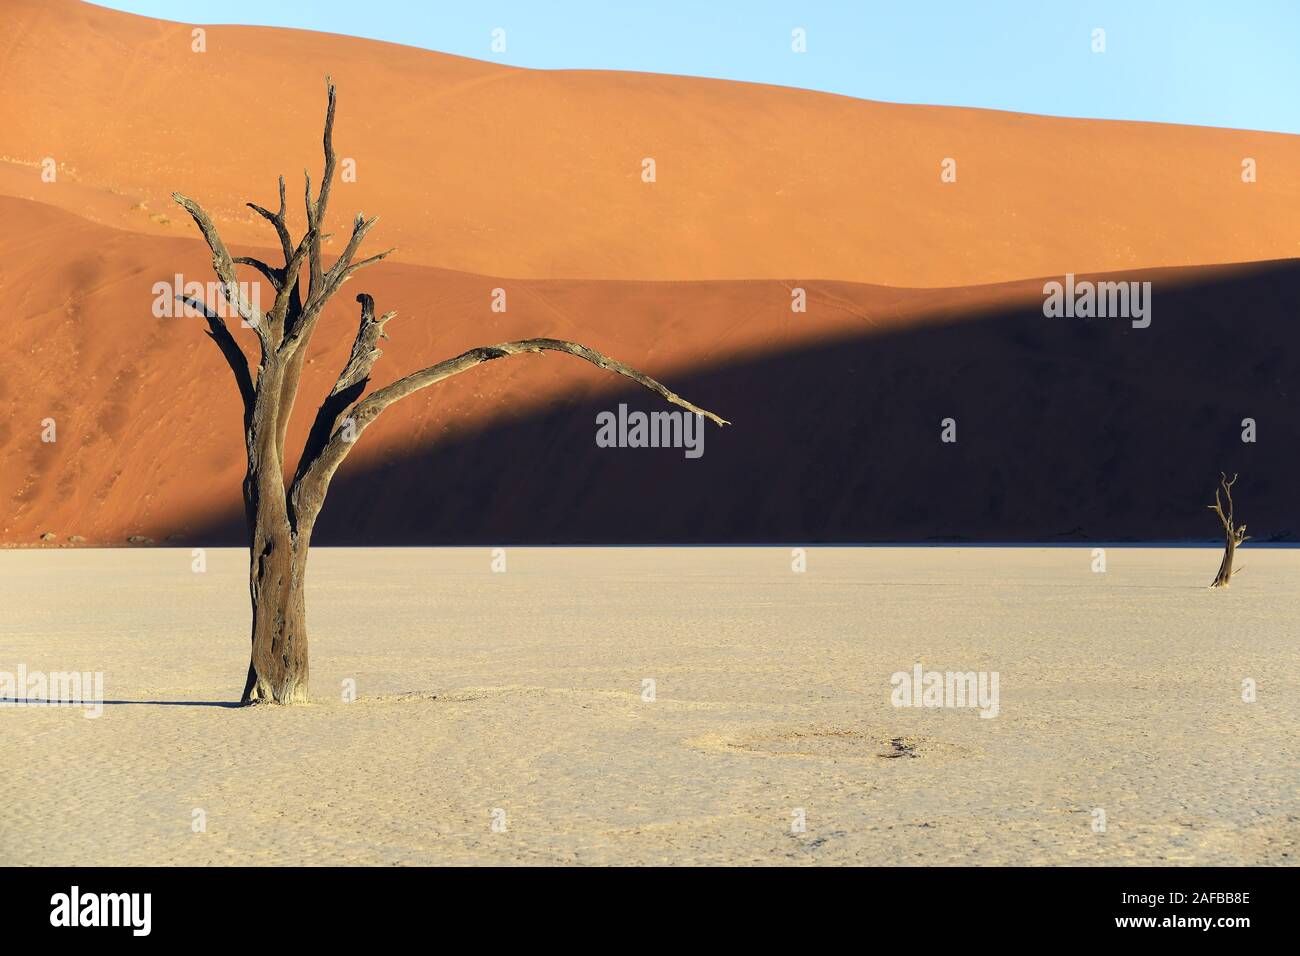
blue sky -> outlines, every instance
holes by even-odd
[[[100,0],[100,5],[185,22],[275,25],[367,37],[527,67],[614,69],[716,77],[815,89],[878,100],[997,108],[1055,115],[1183,123],[1300,133],[1300,0],[838,0],[457,0]],[[791,52],[791,30],[806,30],[807,53]],[[491,51],[491,31],[505,29],[506,52]],[[1105,53],[1092,52],[1093,29],[1105,29]]]

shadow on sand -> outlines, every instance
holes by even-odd
[[[162,706],[240,708],[248,706],[238,702],[216,701],[184,701],[138,700],[74,701],[51,701],[43,699],[23,698],[0,698],[0,706],[44,707],[57,706],[67,707],[104,706]]]

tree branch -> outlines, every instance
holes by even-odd
[[[280,326],[282,333],[277,358],[284,361],[276,427],[278,453],[282,458],[289,423],[296,401],[307,344],[315,327],[316,320],[324,306],[325,298],[318,299],[311,312],[304,306],[295,269],[289,304]],[[324,172],[318,200],[312,203],[310,175],[305,173],[305,199],[309,230],[303,239],[306,244],[309,302],[324,281],[321,244],[328,237],[323,232],[323,223],[328,203],[330,185],[334,176],[335,160],[332,139],[336,102],[336,89],[327,75],[327,111],[323,136]],[[291,256],[286,250],[286,270]],[[292,343],[288,349],[283,348],[286,339]],[[282,206],[283,202],[283,184],[281,184]]]
[[[305,172],[305,203],[308,226],[316,230],[316,237],[312,244],[309,272],[308,300],[315,298],[320,290],[323,277],[321,246],[324,218],[327,211],[329,197],[335,166],[335,155],[332,143],[333,128],[336,105],[336,88],[328,75],[326,81],[328,102],[322,143],[324,156],[324,167],[322,180],[317,200],[312,200],[310,174]]]
[[[279,209],[277,213],[272,213],[268,210],[254,203],[248,202],[247,206],[270,222],[275,229],[280,241],[282,254],[287,265],[292,256],[293,244],[287,227],[286,214],[286,198],[284,177],[280,175],[278,183],[279,191]]]
[[[299,274],[302,266],[308,255],[308,250],[316,234],[315,228],[309,228],[283,270],[284,283],[278,290],[274,304],[268,316],[269,331],[273,340],[280,344],[284,342],[286,324],[289,317],[297,307],[298,298],[297,294]]]
[[[1221,473],[1221,479],[1218,487],[1215,491],[1215,504],[1206,506],[1210,510],[1214,510],[1229,535],[1235,534],[1234,523],[1234,508],[1231,495],[1231,488],[1238,478],[1236,473],[1231,481],[1226,478],[1226,473]],[[1221,490],[1227,500],[1228,506],[1225,512],[1220,494]]]
[[[367,220],[359,212],[354,221],[352,234],[343,252],[333,266],[318,279],[313,279],[309,296],[299,320],[285,337],[280,347],[282,356],[292,356],[308,344],[324,306],[337,292],[340,287],[360,268],[382,260],[395,250],[389,249],[356,263],[352,261],[362,241],[378,220],[377,216]],[[319,259],[314,259],[312,268],[319,269]]]
[[[301,478],[326,445],[347,411],[360,396],[369,380],[369,373],[382,353],[377,347],[378,341],[387,337],[383,326],[397,314],[390,311],[378,319],[374,318],[374,300],[370,295],[363,293],[355,297],[361,305],[361,320],[349,357],[330,392],[319,408],[299,460],[295,481]]]
[[[361,434],[387,407],[410,394],[492,360],[515,355],[551,351],[564,352],[630,379],[674,404],[723,426],[731,422],[682,398],[659,382],[619,361],[580,344],[565,340],[537,338],[472,349],[456,357],[404,377],[358,401],[350,407],[334,413],[330,434],[310,460],[306,460],[311,449],[305,449],[291,492],[292,506],[300,521],[313,522],[323,502],[330,480]],[[339,380],[342,384],[353,366],[365,327],[367,307],[373,316],[373,302],[368,308],[363,300],[363,328],[354,347],[353,355]],[[374,362],[372,357],[363,369],[366,375]]]
[[[213,255],[212,261],[214,270],[221,283],[223,295],[244,321],[253,328],[262,344],[264,363],[273,350],[273,344],[264,325],[260,311],[246,301],[239,291],[235,263],[219,233],[209,216],[196,202],[179,193],[172,193],[172,199],[186,209],[199,227]]]
[[[411,374],[368,396],[357,408],[358,414],[372,417],[394,402],[407,395],[488,361],[513,355],[557,351],[573,355],[604,369],[626,377],[661,396],[670,403],[704,416],[720,426],[731,424],[714,413],[698,407],[682,398],[657,381],[613,358],[574,342],[547,338],[537,338],[472,349],[457,357]]]
[[[265,262],[254,257],[240,256],[233,259],[234,264],[246,265],[257,269],[271,284],[278,294],[284,283],[284,277],[283,270],[272,266]]]
[[[320,289],[309,296],[307,309],[317,308],[334,295],[352,264],[352,260],[364,238],[378,221],[378,215],[367,220],[362,213],[358,213],[354,220],[352,233],[344,250],[334,264],[323,277]],[[388,253],[384,253],[374,258],[381,258]]]
[[[349,357],[330,394],[338,394],[359,385],[365,386],[375,362],[384,354],[377,348],[378,340],[388,338],[383,327],[398,313],[391,311],[376,319],[374,315],[374,301],[372,296],[362,293],[355,298],[362,306],[362,318]]]
[[[220,316],[209,309],[205,303],[193,297],[187,296],[177,296],[178,300],[194,309],[204,316],[210,328],[206,334],[216,342],[232,371],[244,406],[246,423],[253,407],[255,398],[255,390],[251,375],[247,358]]]

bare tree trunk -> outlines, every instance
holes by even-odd
[[[1234,478],[1230,480],[1221,472],[1221,480],[1215,492],[1216,500],[1215,504],[1207,506],[1210,510],[1215,511],[1224,527],[1225,539],[1225,552],[1211,588],[1228,588],[1234,571],[1233,564],[1236,547],[1249,539],[1245,524],[1236,526],[1231,489],[1238,476],[1234,474]],[[1226,509],[1221,496],[1221,492],[1226,501]]]
[[[285,704],[306,702],[309,675],[305,601],[305,576],[309,544],[306,536],[276,528],[258,530],[258,545],[250,554],[250,590],[252,605],[251,656],[243,702],[265,701]]]
[[[1225,543],[1225,551],[1218,572],[1210,587],[1228,587],[1232,576],[1234,555],[1237,542],[1233,534],[1227,533]]]

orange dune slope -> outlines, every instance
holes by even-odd
[[[818,278],[903,286],[959,286],[1050,274],[1283,258],[1300,255],[1300,137],[1191,127],[1051,118],[990,111],[885,104],[798,90],[693,78],[584,71],[531,71],[355,38],[270,28],[208,27],[202,54],[191,50],[191,28],[63,0],[4,0],[0,59],[0,193],[55,205],[111,226],[162,236],[194,234],[166,197],[178,189],[205,203],[232,242],[266,243],[266,232],[243,202],[273,203],[277,174],[287,174],[291,199],[302,196],[301,168],[318,169],[324,73],[332,73],[340,88],[339,156],[355,161],[356,179],[336,189],[334,211],[340,230],[355,210],[383,214],[382,241],[399,246],[403,262],[476,273],[522,277],[668,280]],[[956,160],[957,182],[940,182],[943,159]],[[1255,160],[1259,181],[1242,183],[1244,158]],[[45,158],[57,162],[57,182],[40,181]],[[645,158],[655,160],[655,183],[641,180]]]
[[[383,414],[336,477],[316,538],[327,544],[1173,539],[1213,536],[1217,526],[1202,506],[1220,468],[1244,473],[1239,495],[1257,540],[1294,540],[1300,529],[1294,494],[1300,447],[1292,390],[1300,377],[1300,264],[1292,261],[1142,272],[1115,277],[1153,282],[1152,325],[1137,331],[1126,320],[1045,318],[1041,279],[961,289],[901,289],[825,281],[806,282],[808,313],[790,312],[790,280],[675,282],[503,279],[402,264],[378,265],[353,286],[399,312],[374,373],[377,386],[470,347],[540,334],[574,339],[618,356],[737,424],[706,431],[702,457],[691,461],[680,448],[605,450],[595,445],[596,413],[618,407],[660,409],[650,396],[565,355],[527,356],[494,362],[405,399]],[[154,316],[155,283],[205,273],[210,256],[200,241],[113,230],[34,202],[0,198],[0,288],[9,353],[0,385],[0,544],[66,546],[74,534],[89,544],[121,545],[132,536],[190,544],[242,542],[240,487],[244,465],[239,403],[229,373],[199,318]],[[357,305],[342,295],[325,314],[312,344],[288,448],[300,449],[311,414],[344,363],[356,329]],[[1245,414],[1259,422],[1259,442],[1239,441]],[[957,421],[959,442],[940,443],[941,420]],[[508,312],[491,312],[492,289],[507,290]]]

